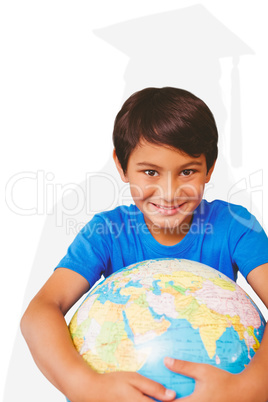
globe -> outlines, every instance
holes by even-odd
[[[91,290],[70,321],[69,328],[72,339],[77,350],[90,367],[100,373],[119,371],[135,371],[176,391],[178,397],[188,396],[194,391],[195,380],[170,371],[166,368],[163,361],[166,356],[196,362],[207,363],[233,373],[240,373],[250,361],[259,347],[264,331],[265,321],[260,311],[248,295],[236,283],[220,272],[201,263],[180,259],[158,259],[139,262],[114,273]]]

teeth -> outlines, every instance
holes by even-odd
[[[158,205],[156,206],[162,209],[169,210],[173,209],[177,208],[179,208],[174,206],[168,207],[155,204]]]

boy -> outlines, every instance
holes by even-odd
[[[156,398],[162,401],[172,401],[175,397],[174,392],[136,373],[120,372],[100,375],[92,371],[73,347],[64,318],[67,311],[102,275],[107,276],[116,270],[140,260],[163,257],[175,257],[192,259],[214,267],[235,280],[238,268],[268,307],[268,242],[267,237],[257,221],[244,208],[217,200],[211,203],[202,200],[205,185],[210,180],[217,156],[217,130],[212,113],[202,101],[187,91],[173,88],[147,88],[132,95],[124,104],[115,121],[113,137],[115,150],[113,156],[122,181],[129,183],[135,205],[121,207],[96,215],[78,235],[50,278],[30,304],[21,322],[22,331],[38,366],[51,382],[73,402],[121,401],[144,402]],[[268,334],[266,330],[260,349],[242,374],[234,375],[211,366],[174,360],[167,357],[165,363],[168,368],[179,373],[195,378],[196,386],[194,393],[185,399],[190,402],[216,401],[266,402],[268,398],[268,383],[266,379],[268,370]]]

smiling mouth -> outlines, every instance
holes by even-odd
[[[185,203],[184,201],[182,204],[178,205],[167,206],[153,203],[151,203],[158,211],[163,213],[170,214],[174,213],[180,210],[180,209]]]

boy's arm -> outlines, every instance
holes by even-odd
[[[193,378],[197,381],[194,393],[188,397],[182,399],[186,402],[206,402],[212,400],[215,402],[268,402],[268,325],[266,324],[265,332],[259,349],[256,353],[252,360],[242,373],[238,374],[231,374],[225,371],[209,365],[171,359],[166,359],[165,363],[168,368],[173,371]],[[246,279],[268,309],[268,263],[255,268]]]
[[[30,303],[21,320],[21,330],[36,363],[39,368],[52,384],[56,386],[62,392],[66,391],[71,380],[70,375],[70,363],[75,371],[77,362],[78,368],[81,364],[77,358],[79,357],[74,348],[67,327],[64,316],[71,306],[88,290],[89,286],[88,282],[80,275],[66,269],[57,269]]]
[[[139,402],[152,400],[147,395],[165,401],[174,399],[174,392],[169,394],[163,386],[136,373],[124,373],[98,374],[92,370],[76,351],[73,345],[64,317],[69,309],[89,288],[88,282],[80,275],[68,269],[58,268],[53,274],[29,305],[21,320],[21,330],[37,365],[50,382],[73,402],[95,402],[116,400],[116,402],[129,400]]]

